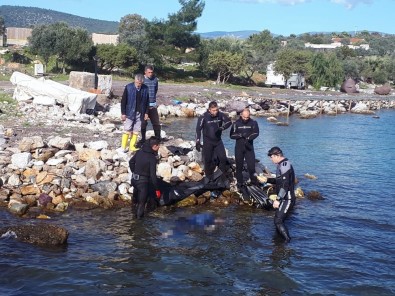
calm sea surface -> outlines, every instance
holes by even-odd
[[[378,119],[362,115],[343,115],[306,120],[291,118],[289,126],[277,126],[266,122],[264,118],[258,118],[261,134],[255,144],[257,156],[265,165],[274,170],[266,155],[266,150],[278,144],[293,164],[304,192],[318,190],[326,200],[298,199],[293,215],[286,221],[292,238],[291,243],[284,245],[278,240],[273,224],[273,213],[244,206],[214,207],[210,205],[184,209],[159,209],[141,221],[132,220],[130,209],[112,210],[70,211],[58,216],[54,215],[49,222],[67,228],[70,233],[67,247],[48,249],[18,242],[10,238],[0,238],[0,295],[395,295],[395,111],[380,111]],[[210,211],[226,221],[212,232],[194,231],[187,234],[164,238],[160,234],[174,227],[176,217]],[[167,133],[193,140],[196,120],[180,120],[165,128]],[[0,223],[4,225],[36,222],[15,218],[1,208]],[[228,140],[226,132],[225,143],[232,155],[234,142]],[[307,173],[317,176],[318,180],[309,180],[303,176]]]

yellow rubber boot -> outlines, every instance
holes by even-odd
[[[130,141],[129,150],[132,151],[136,151],[140,149],[138,148],[136,148],[135,145],[137,141],[138,134],[132,134],[131,140]]]
[[[127,143],[129,138],[129,134],[128,133],[124,133],[122,136],[121,147],[125,152],[127,149]]]

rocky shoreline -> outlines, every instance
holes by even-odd
[[[118,148],[122,127],[119,98],[110,100],[106,97],[98,99],[96,112],[89,114],[76,114],[59,105],[44,105],[34,104],[30,101],[17,102],[17,111],[12,104],[2,103],[0,107],[3,113],[0,118],[0,204],[16,216],[44,219],[49,219],[52,213],[61,213],[70,208],[78,209],[109,208],[129,206],[133,195],[133,189],[130,184],[130,172],[128,166],[129,155]],[[370,101],[354,99],[348,100],[332,98],[328,100],[315,99],[287,100],[250,95],[245,93],[221,97],[222,93],[216,90],[215,95],[206,95],[211,91],[204,89],[184,101],[168,97],[159,101],[158,111],[163,121],[176,117],[185,118],[199,116],[206,111],[208,102],[215,99],[223,110],[235,119],[243,108],[249,107],[253,116],[263,116],[277,124],[284,124],[278,118],[295,114],[302,118],[313,118],[322,114],[333,115],[349,112],[361,114],[373,114],[377,110],[384,108],[394,108],[393,101],[387,99]],[[199,153],[195,150],[195,142],[175,139],[163,132],[162,137],[168,140],[161,147],[159,153],[158,176],[168,182],[200,181],[203,177]],[[223,192],[214,202],[220,205],[236,204],[240,203],[239,196],[234,187],[234,178],[230,191]],[[177,206],[187,206],[201,204],[210,201],[210,191],[201,196],[192,196],[180,202]],[[9,233],[10,229],[0,229],[0,235]],[[67,237],[68,232],[53,230]],[[303,192],[299,187],[299,196],[303,196]],[[230,161],[234,165],[233,157],[229,157]],[[56,241],[65,242],[60,239]]]

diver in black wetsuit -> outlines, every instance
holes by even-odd
[[[254,184],[258,183],[256,176],[255,165],[255,154],[254,150],[253,141],[255,139],[259,136],[259,129],[258,125],[256,121],[250,118],[250,112],[248,108],[247,108],[242,111],[239,119],[234,122],[231,128],[230,133],[230,138],[236,140],[235,151],[236,175],[237,185],[239,189],[244,185],[243,174],[242,174],[244,162],[244,159],[247,163],[247,167],[251,182]]]
[[[262,180],[263,177],[259,177],[261,181],[266,181],[269,183],[275,184],[276,192],[276,199],[273,203],[273,206],[276,210],[274,219],[274,223],[278,232],[283,236],[286,242],[289,242],[291,238],[290,237],[287,229],[284,224],[285,220],[294,206],[296,199],[294,186],[295,184],[295,175],[293,167],[289,160],[283,156],[282,150],[278,147],[273,147],[268,151],[268,155],[271,159],[277,166],[276,173],[276,178],[267,178],[267,180]]]
[[[203,147],[202,152],[205,171],[205,175],[209,177],[213,174],[215,167],[214,157],[218,158],[219,164],[219,168],[224,174],[227,170],[227,159],[225,149],[221,137],[223,131],[230,127],[232,123],[228,116],[221,112],[219,112],[218,104],[213,100],[209,105],[208,111],[199,117],[196,128],[196,148],[199,152],[202,146]],[[200,142],[202,131],[203,133],[203,146]]]
[[[137,207],[135,216],[140,220],[144,215],[144,211],[150,195],[151,190],[155,190],[156,197],[159,198],[160,196],[160,192],[158,188],[158,185],[156,173],[156,168],[157,160],[156,155],[159,148],[160,140],[155,137],[151,137],[148,142],[145,142],[141,150],[138,150],[134,156],[130,159],[129,164],[130,169],[132,173],[132,178],[131,183],[134,188],[134,199],[137,200]]]

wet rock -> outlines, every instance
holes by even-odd
[[[40,223],[35,225],[26,225],[12,226],[0,229],[0,235],[8,234],[13,233],[14,237],[19,240],[25,242],[38,245],[45,246],[54,246],[66,244],[69,234],[67,230],[61,227],[49,224]]]
[[[71,208],[77,210],[91,210],[99,207],[98,205],[90,202],[88,202],[84,200],[74,200],[70,205]]]
[[[192,206],[197,204],[197,199],[195,195],[191,195],[184,199],[178,202],[177,202],[176,206],[179,207],[185,207]]]
[[[307,193],[307,198],[314,200],[323,200],[324,198],[321,194],[320,192],[316,191],[311,191]]]
[[[301,187],[297,187],[299,188],[296,188],[295,192],[295,196],[298,198],[303,198],[305,196],[303,191]]]
[[[357,103],[351,110],[352,113],[363,114],[374,114],[374,111],[370,110],[368,106],[364,103],[360,102],[361,103]]]
[[[104,181],[91,185],[91,188],[95,191],[99,192],[100,195],[104,196],[108,196],[110,192],[116,191],[117,187],[117,184],[114,182],[107,181]],[[126,190],[124,193],[125,193],[128,191]],[[123,193],[122,191],[121,193]]]
[[[24,215],[27,211],[28,211],[29,207],[27,204],[17,203],[12,203],[9,207],[9,211],[14,214],[20,216]]]
[[[317,179],[317,177],[311,174],[307,173],[304,175],[307,179],[312,179],[313,180]]]
[[[38,198],[38,201],[40,206],[45,207],[47,206],[47,204],[52,202],[52,197],[47,194],[43,193],[41,193]]]

